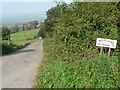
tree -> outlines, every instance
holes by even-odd
[[[10,30],[6,27],[2,27],[2,40],[10,40]]]
[[[23,26],[23,30],[29,30],[28,25],[26,24],[21,25]]]
[[[57,22],[58,22],[62,19],[60,18],[64,18],[64,14],[67,12],[68,8],[67,4],[64,2],[60,2],[57,4],[58,5],[52,8],[47,11],[47,19],[45,19],[44,28],[45,32],[47,35],[45,36],[52,36],[52,34],[51,33],[55,30],[53,28]]]
[[[38,24],[38,21],[34,20],[35,21],[32,21],[27,24],[29,29],[36,29]]]
[[[40,29],[37,36],[39,36],[43,38],[45,38],[45,33],[44,22],[40,22]]]
[[[14,33],[19,31],[19,27],[16,25],[14,26],[10,28],[9,28],[11,33]]]
[[[38,21],[34,20],[32,21],[33,25],[38,25]]]

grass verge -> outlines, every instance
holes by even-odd
[[[39,72],[36,78],[36,81],[33,87],[36,88],[120,88],[119,84],[120,76],[119,78],[118,65],[118,57],[116,56],[112,56],[109,61],[107,58],[107,56],[108,55],[104,54],[100,56],[96,55],[97,56],[93,58],[88,60],[86,59],[77,60],[73,62],[71,60],[71,62],[59,60],[59,58],[62,58],[59,52],[60,51],[54,52],[53,52],[50,50],[52,46],[53,47],[55,46],[49,42],[49,39],[45,39],[43,43],[44,53],[44,59],[42,62],[42,64],[39,69]],[[58,46],[59,48],[59,43]]]

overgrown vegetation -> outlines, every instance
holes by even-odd
[[[23,46],[18,45],[20,46],[16,45],[12,45],[14,44],[9,45],[5,44],[2,44],[2,53],[1,51],[0,56],[2,54],[3,55],[16,51],[18,49],[22,48]]]
[[[85,59],[79,59],[73,62],[72,60],[66,61],[58,50],[54,51],[51,51],[51,47],[54,47],[54,43],[51,43],[50,39],[45,39],[43,44],[44,48],[44,59],[41,66],[39,68],[39,73],[36,78],[36,83],[34,84],[34,88],[120,88],[119,85],[119,79],[120,81],[119,73],[118,68],[119,70],[118,57],[116,56],[112,56],[109,61],[107,57],[107,55],[105,54],[100,55],[102,56],[97,55],[93,58],[88,60],[89,59],[83,58]],[[68,59],[67,57],[69,56],[69,60],[74,55],[67,54],[69,55],[67,56],[65,53],[66,59]],[[59,43],[58,46],[60,47]]]
[[[108,50],[105,47],[103,56],[98,56],[99,52],[99,48],[95,46],[96,42],[96,38],[106,38],[110,39],[117,40],[119,41],[118,36],[120,35],[119,31],[120,25],[119,27],[120,22],[119,15],[120,14],[119,9],[117,6],[118,4],[114,2],[107,2],[101,3],[93,2],[86,2],[82,3],[78,2],[74,2],[68,5],[65,3],[60,3],[55,7],[54,7],[47,11],[47,19],[45,19],[44,23],[41,28],[40,33],[41,31],[40,35],[45,37],[44,44],[44,57],[45,57],[41,67],[39,75],[37,77],[34,87],[41,88],[120,88],[118,83],[120,78],[119,79],[118,64],[118,59],[119,47],[118,45],[116,49],[112,49],[112,53],[111,54],[112,56],[110,61],[107,60],[107,56],[106,55]]]

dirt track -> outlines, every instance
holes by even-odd
[[[23,49],[19,50],[18,51],[8,55],[2,57],[2,88],[32,88],[33,83],[35,79],[35,77],[37,73],[37,67],[41,61],[42,59],[42,41],[38,41],[38,42],[33,43],[29,45]]]

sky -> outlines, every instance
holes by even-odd
[[[2,12],[3,18],[5,16],[9,16],[9,17],[18,15],[22,15],[24,12],[24,15],[29,14],[30,14],[37,13],[35,14],[41,13],[45,13],[47,10],[56,5],[57,4],[53,1],[59,1],[57,0],[2,0]],[[68,2],[73,1],[71,0],[65,0]]]
[[[0,0],[3,2],[50,2],[57,1],[59,0]],[[74,0],[72,0],[63,0],[66,2],[70,2]]]
[[[44,13],[44,15],[46,11],[57,4],[50,2],[3,2],[2,5],[2,13],[3,17],[6,16],[12,17],[18,15],[16,16],[21,16],[31,14],[40,14]]]
[[[16,17],[14,18],[19,17],[20,18],[28,16],[28,17],[31,16],[36,15],[34,16],[39,15],[44,15],[45,16],[46,11],[57,4],[53,3],[55,2],[2,2],[2,14],[1,14],[3,18],[4,19],[8,19],[12,18]]]
[[[43,18],[43,20],[46,16],[44,15],[46,15],[46,11],[52,7],[56,6],[57,4],[53,1],[58,1],[56,0],[2,0],[2,1],[0,0],[0,13],[0,17],[2,17],[2,20],[10,20],[8,21],[13,20],[19,19],[18,20],[22,19],[20,20],[31,19],[29,18],[33,19],[36,18],[36,19],[40,18],[38,19]],[[68,3],[72,2],[72,0],[67,0],[67,4]],[[2,5],[2,9],[1,8],[1,3]],[[1,13],[1,9],[2,11]]]

